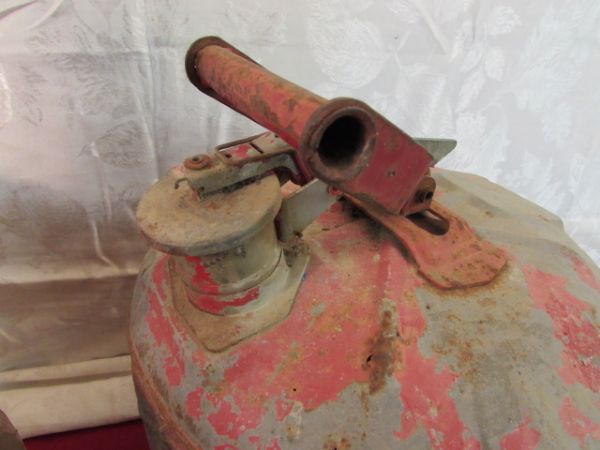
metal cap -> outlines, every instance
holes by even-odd
[[[176,181],[181,178],[181,168],[175,168],[168,175],[152,186],[139,203],[137,211],[137,219],[140,229],[153,247],[163,252],[178,255],[200,256],[218,253],[237,247],[260,231],[265,225],[274,219],[281,204],[280,183],[275,175],[269,175],[259,180],[228,192],[220,192],[201,198],[184,181],[176,188]]]

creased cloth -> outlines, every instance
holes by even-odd
[[[13,424],[23,438],[44,434],[120,422],[138,417],[137,405],[131,377],[130,356],[117,357],[53,366],[48,366],[10,371],[0,372],[0,410],[7,412]]]

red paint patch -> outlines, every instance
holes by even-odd
[[[586,314],[593,315],[593,308],[567,291],[565,278],[547,273],[532,266],[526,266],[524,272],[528,286],[529,293],[538,308],[545,310],[552,319],[554,324],[554,336],[564,344],[562,356],[563,365],[560,370],[560,374],[566,383],[571,384],[578,382],[584,385],[594,392],[600,392],[600,368],[591,361],[600,355],[600,337],[597,327],[586,318]]]
[[[450,392],[457,377],[447,369],[436,374],[436,360],[422,357],[416,340],[424,333],[426,325],[414,296],[414,290],[420,283],[392,241],[385,241],[379,250],[377,263],[347,268],[349,273],[362,273],[364,279],[376,280],[372,286],[360,282],[361,276],[355,279],[343,277],[327,265],[316,267],[310,273],[293,313],[284,324],[262,337],[247,342],[238,354],[239,360],[224,373],[228,385],[236,387],[230,393],[240,409],[258,425],[264,412],[264,408],[255,406],[284,392],[287,399],[300,401],[308,411],[334,399],[353,382],[369,382],[369,372],[365,370],[364,363],[370,351],[369,343],[379,330],[380,322],[379,317],[380,299],[386,298],[395,303],[403,342],[410,343],[403,351],[403,370],[396,366],[397,376],[403,387],[401,397],[406,407],[402,422],[408,425],[410,415],[410,426],[404,427],[402,434],[407,438],[420,424],[426,428],[435,449],[476,449],[480,447],[476,439],[464,437],[467,431],[459,416]],[[346,261],[373,261],[372,249],[354,225],[347,225],[344,230],[338,229],[332,239],[322,243],[333,255],[347,253],[350,245],[354,256]],[[325,313],[313,318],[309,311],[320,301],[325,303]],[[279,404],[278,413],[279,421],[284,418],[289,407]],[[338,301],[343,292],[354,298],[354,302]],[[240,418],[232,416],[222,419],[234,423]]]
[[[231,155],[233,160],[239,160],[248,158],[248,154],[251,150],[255,148],[248,143],[244,143],[237,145],[226,150],[227,154]]]
[[[276,416],[278,421],[281,421],[290,414],[293,409],[293,402],[289,400],[280,398],[275,402]]]
[[[281,450],[281,448],[279,444],[279,439],[275,438],[271,443],[270,445],[265,448],[265,450]]]
[[[188,263],[191,264],[194,270],[194,275],[192,279],[193,284],[201,291],[206,294],[218,294],[220,290],[219,284],[215,281],[209,271],[204,267],[202,258],[194,256],[186,256],[185,258]]]
[[[256,421],[256,416],[249,414],[241,414],[234,412],[230,403],[220,399],[217,404],[214,405],[218,407],[217,411],[209,415],[208,420],[217,434],[236,440],[249,429],[257,428],[259,422]]]
[[[259,287],[256,287],[249,290],[241,296],[228,299],[224,296],[202,295],[191,297],[190,300],[194,305],[204,311],[215,314],[221,314],[227,307],[239,307],[247,304],[257,299],[260,293]]]
[[[203,264],[202,257],[185,256],[185,260],[193,267],[194,274],[191,280],[193,284],[202,294],[198,294],[194,291],[186,289],[190,301],[201,310],[214,314],[221,314],[227,307],[237,307],[245,305],[255,300],[259,297],[260,292],[258,287],[253,288],[238,297],[234,296],[219,295],[220,290],[220,286]]]
[[[401,417],[401,430],[395,433],[400,438],[405,439],[413,433],[418,425],[424,426],[431,441],[432,447],[436,449],[480,449],[480,444],[476,439],[465,437],[467,430],[460,418],[458,411],[450,393],[457,378],[456,374],[445,368],[440,372],[436,372],[436,361],[432,358],[426,358],[421,354],[416,343],[405,350],[404,356],[407,369],[397,377],[402,386],[401,397],[406,408]]]
[[[165,313],[165,306],[163,302],[165,297],[165,293],[162,286],[165,280],[165,274],[168,257],[163,257],[156,265],[153,275],[153,282],[156,292],[150,287],[146,287],[146,292],[149,303],[149,311],[146,319],[150,330],[159,346],[164,346],[167,353],[163,366],[170,386],[179,386],[183,378],[185,367],[185,363],[181,349],[175,337],[176,331],[172,323],[169,318]]]
[[[600,293],[600,282],[596,278],[589,267],[583,262],[580,258],[573,254],[569,254],[570,259],[572,263],[574,269],[577,273],[582,281]]]
[[[320,235],[312,257],[311,266],[291,313],[285,321],[234,347],[225,355],[193,356],[202,377],[207,378],[207,359],[225,367],[223,382],[188,397],[190,414],[202,414],[198,407],[202,395],[215,406],[215,410],[207,413],[207,419],[217,434],[232,439],[239,439],[248,431],[259,427],[267,410],[274,400],[278,420],[285,420],[295,402],[300,402],[307,411],[313,410],[330,401],[335,401],[342,392],[355,383],[364,383],[367,390],[372,374],[366,362],[382,329],[380,310],[383,298],[397,309],[391,324],[396,325],[400,334],[391,347],[389,370],[382,371],[383,385],[393,375],[401,384],[400,400],[404,403],[404,411],[399,419],[403,429],[397,433],[399,437],[408,437],[422,425],[426,430],[435,449],[479,449],[479,443],[469,436],[450,394],[457,376],[447,368],[437,371],[437,359],[424,357],[419,350],[418,341],[425,331],[426,323],[415,296],[415,289],[421,282],[392,239],[385,233],[382,238],[364,239],[370,224],[363,220],[344,223],[333,218],[327,223],[336,223],[336,231]],[[332,215],[347,217],[346,213],[331,211]],[[272,450],[279,448],[279,442],[270,442]],[[268,443],[254,442],[263,446]]]
[[[600,424],[595,423],[581,412],[574,404],[571,398],[566,397],[561,404],[560,413],[560,419],[564,427],[565,431],[578,440],[581,447],[585,447],[585,442],[588,437],[600,441]]]
[[[214,446],[214,450],[239,450],[238,447],[228,444],[222,444],[224,445],[219,445],[215,447]]]
[[[411,279],[408,269],[401,273],[397,272],[399,254],[395,256],[389,255],[389,269],[383,273],[383,278],[377,281],[388,288],[386,295],[391,296],[395,293],[404,293],[397,307],[399,331],[404,342],[409,345],[403,348],[402,355],[403,370],[396,371],[396,377],[401,385],[401,398],[405,407],[400,419],[401,430],[395,433],[398,438],[405,439],[415,432],[418,426],[424,426],[434,449],[455,450],[480,449],[480,444],[476,439],[464,436],[469,432],[460,418],[454,401],[450,395],[454,384],[458,377],[447,366],[438,372],[436,358],[426,358],[421,352],[418,346],[418,340],[425,331],[426,322],[414,295],[415,280]]]
[[[186,400],[186,411],[189,416],[197,420],[204,414],[201,408],[201,402],[204,389],[201,387],[193,391],[188,394]]]
[[[236,387],[231,393],[237,405],[246,413],[255,414],[255,422],[260,424],[264,402],[284,395],[291,401],[300,401],[308,411],[326,402],[335,400],[341,391],[356,381],[368,382],[368,374],[362,366],[367,354],[366,343],[378,330],[378,304],[374,301],[357,301],[366,298],[365,286],[361,286],[360,280],[343,280],[327,265],[314,261],[317,266],[312,270],[304,284],[292,313],[284,323],[267,333],[246,342],[237,354],[238,361],[225,371],[226,384]],[[359,230],[356,226],[349,225],[343,233],[340,228],[330,243],[339,253]],[[326,305],[327,313],[314,318],[310,312],[320,298]],[[336,301],[336,293],[354,292],[356,303]],[[365,243],[354,246],[355,252],[366,252]]]
[[[537,430],[531,428],[531,418],[526,418],[515,430],[503,437],[500,443],[502,450],[533,450],[538,446],[541,435]]]

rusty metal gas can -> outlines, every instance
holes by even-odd
[[[600,306],[600,277],[597,268],[565,234],[559,218],[481,177],[432,168],[436,160],[453,145],[446,140],[412,139],[361,102],[349,99],[324,100],[270,73],[219,38],[200,39],[191,47],[186,64],[189,78],[199,89],[267,127],[271,132],[223,145],[210,155],[191,156],[150,189],[138,207],[138,225],[152,246],[144,261],[133,299],[130,334],[133,373],[141,413],[153,449],[273,450],[278,449],[551,449],[600,448],[600,338],[597,311]]]

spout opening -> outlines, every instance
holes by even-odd
[[[365,151],[367,146],[367,128],[364,123],[358,117],[350,115],[345,115],[337,118],[325,128],[319,141],[316,147],[322,164],[334,168],[343,169],[353,164],[357,157]]]

